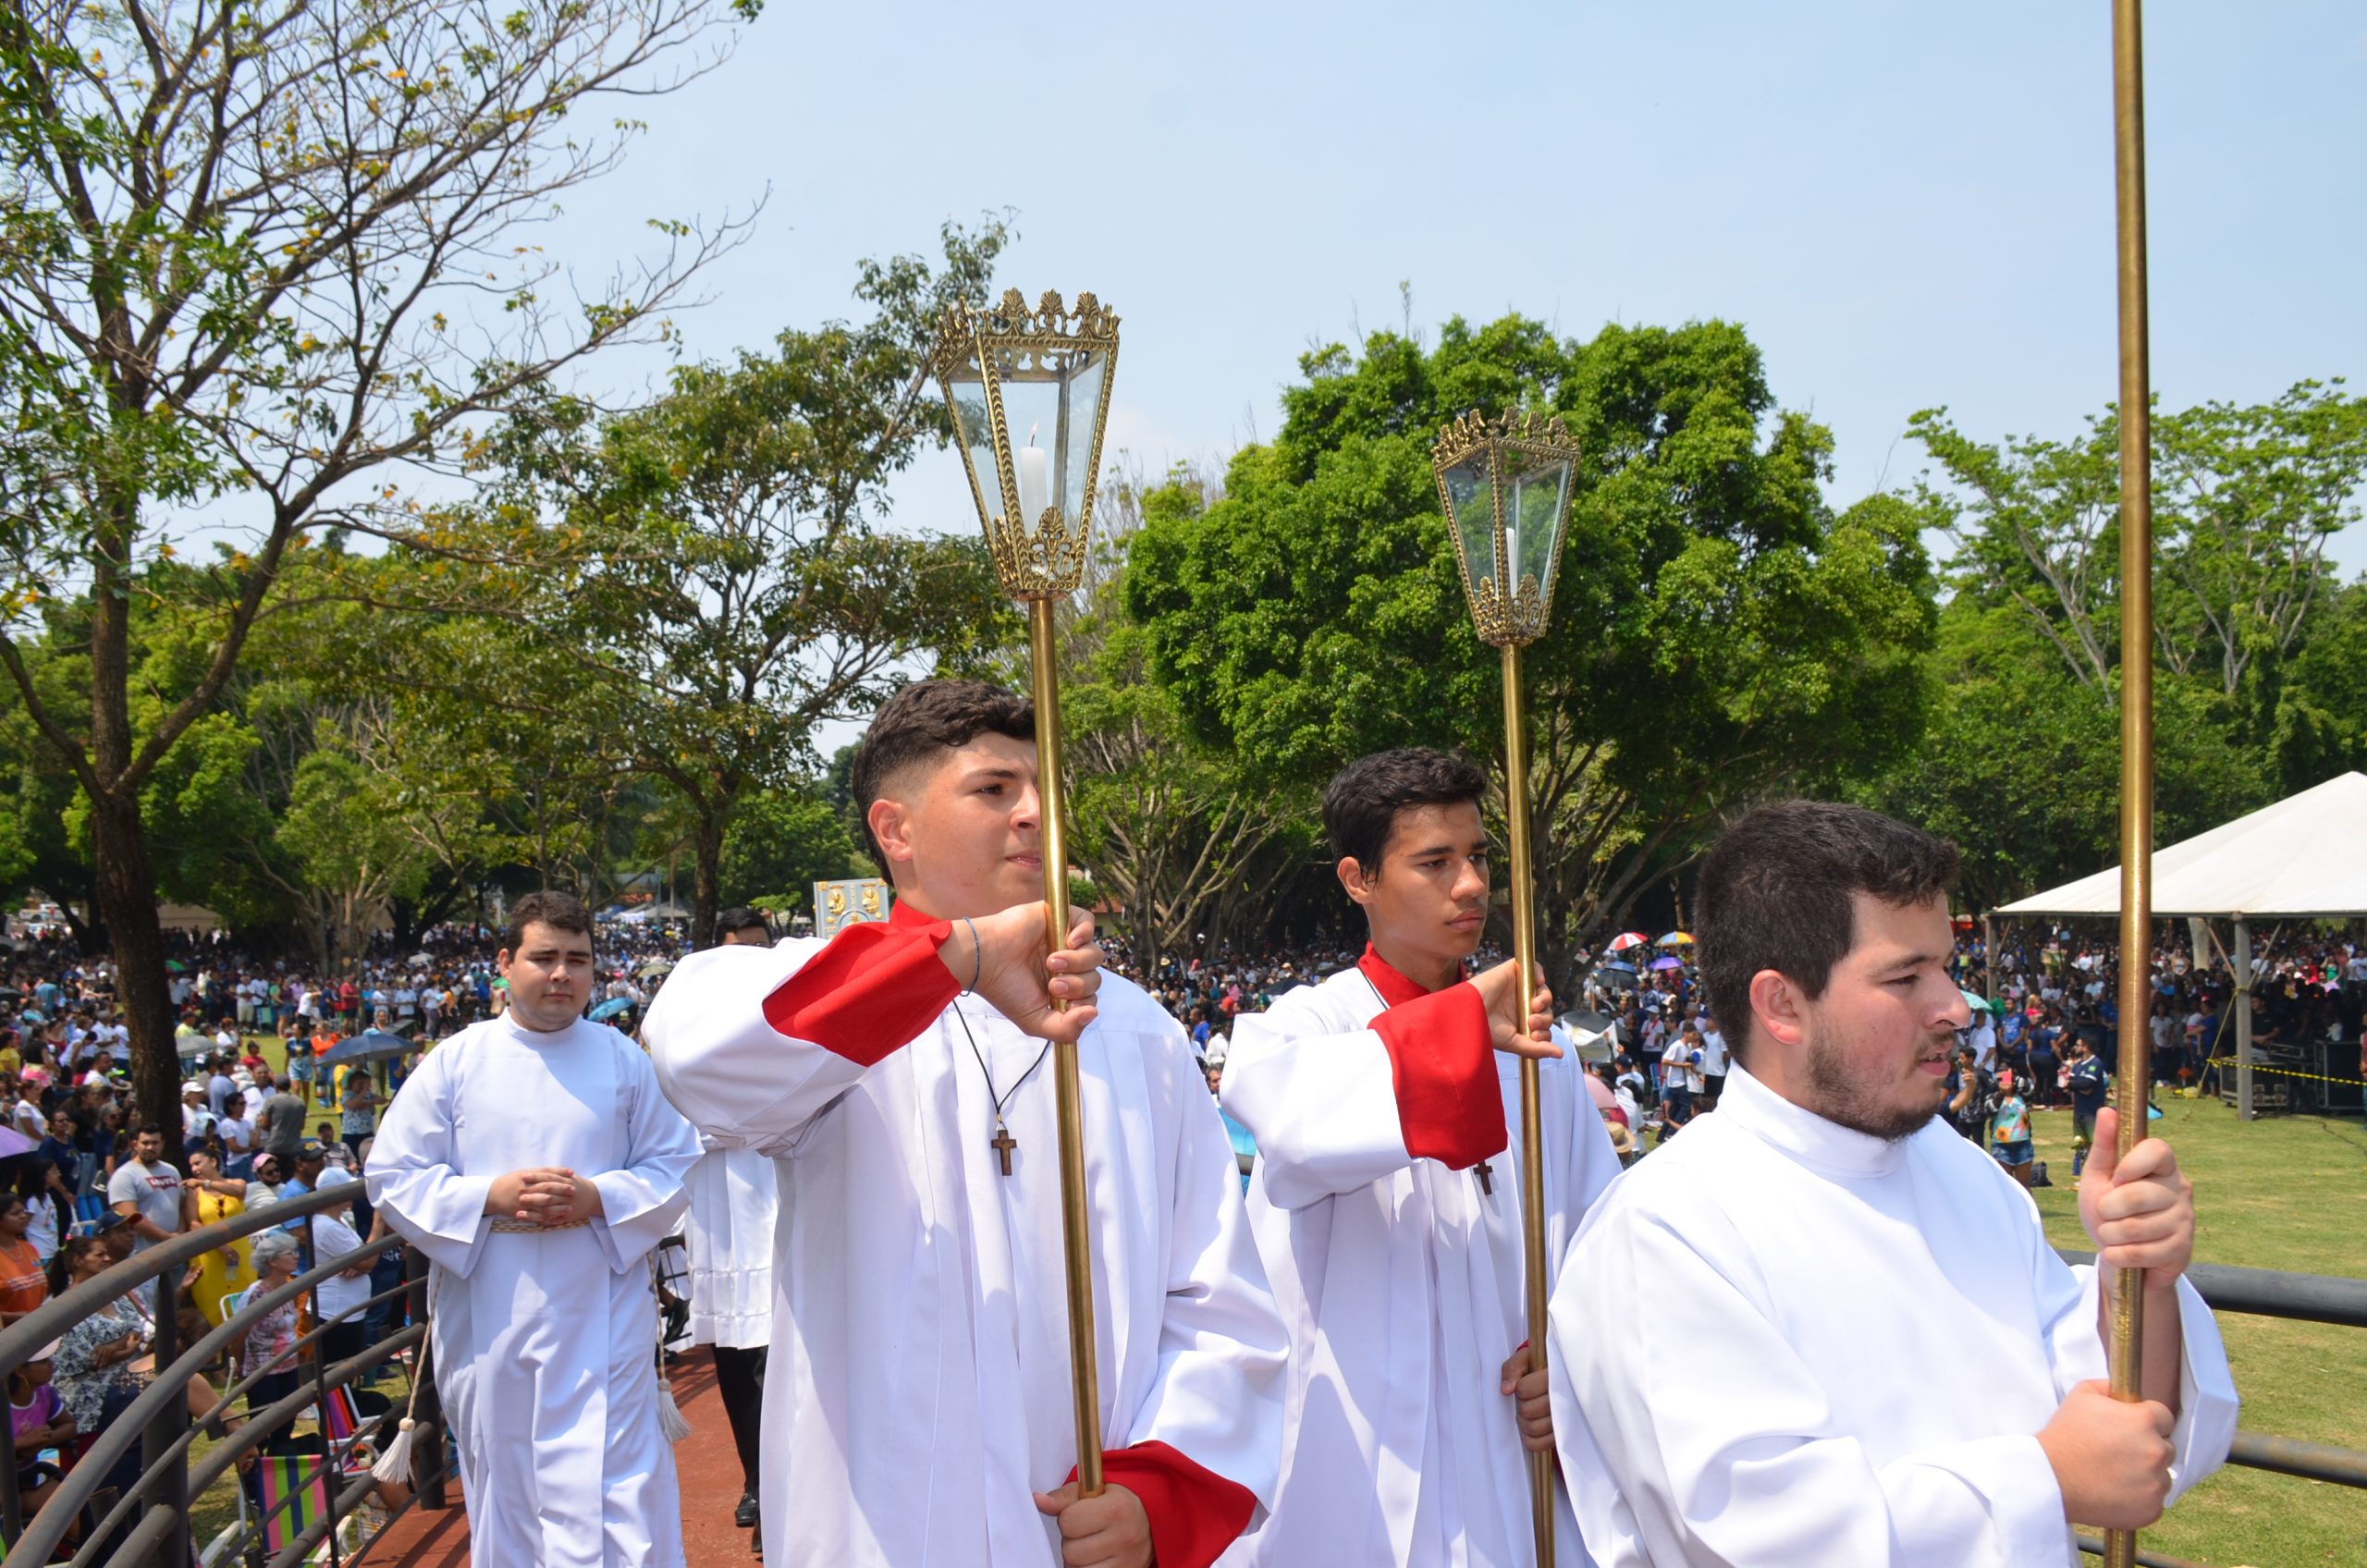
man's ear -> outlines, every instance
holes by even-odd
[[[1375,889],[1364,868],[1355,857],[1347,856],[1340,859],[1335,865],[1335,873],[1343,889],[1351,900],[1359,905],[1369,905],[1375,895]]]
[[[865,814],[865,822],[886,858],[893,864],[910,864],[914,859],[911,839],[911,813],[903,802],[883,796],[874,800]]]
[[[1796,1049],[1805,1041],[1807,1031],[1807,998],[1792,980],[1775,969],[1764,969],[1753,975],[1748,990],[1754,1027],[1782,1047]]]

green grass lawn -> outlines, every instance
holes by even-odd
[[[2162,1096],[2154,1133],[2169,1140],[2196,1188],[2199,1262],[2367,1279],[2367,1131],[2356,1118],[2266,1118],[2245,1126],[2217,1100],[2188,1101]],[[2148,1549],[2226,1568],[2367,1563],[2367,1492],[2231,1466],[2203,1482],[2140,1540]],[[2240,1424],[2248,1430],[2367,1450],[2367,1331],[2226,1314],[2219,1322],[2244,1406]],[[2067,1111],[2035,1115],[2037,1151],[2057,1185],[2035,1194],[2053,1240],[2064,1246],[2088,1247],[2070,1183],[2071,1121]]]

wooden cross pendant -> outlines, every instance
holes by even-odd
[[[988,1143],[998,1152],[1001,1174],[1006,1177],[1012,1175],[1012,1152],[1017,1145],[1017,1140],[1011,1135],[1005,1126],[999,1121],[995,1136]]]
[[[1492,1195],[1491,1176],[1491,1168],[1484,1158],[1474,1168],[1483,1190],[1483,1195]]]

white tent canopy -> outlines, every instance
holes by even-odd
[[[2155,916],[2242,917],[2249,920],[2328,918],[2367,915],[2367,774],[2349,772],[2179,843],[2154,851],[2152,911]],[[2117,865],[1997,909],[2001,915],[2115,915],[2119,910],[2120,869]]]

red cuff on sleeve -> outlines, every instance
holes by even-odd
[[[1404,1144],[1409,1156],[1437,1159],[1453,1169],[1465,1169],[1507,1149],[1508,1134],[1485,1004],[1475,986],[1466,982],[1392,1006],[1370,1023],[1390,1055]]]
[[[1158,1568],[1206,1568],[1248,1527],[1257,1505],[1255,1495],[1245,1488],[1201,1466],[1165,1442],[1148,1441],[1103,1453],[1104,1484],[1122,1485],[1142,1501],[1149,1525]],[[1078,1473],[1073,1468],[1066,1479],[1075,1481]]]
[[[865,922],[845,927],[820,953],[766,998],[762,1009],[767,1023],[779,1034],[813,1042],[860,1065],[871,1066],[914,1039],[957,996],[961,987],[938,960],[938,949],[950,934],[950,924],[911,913],[899,904],[889,922]]]

